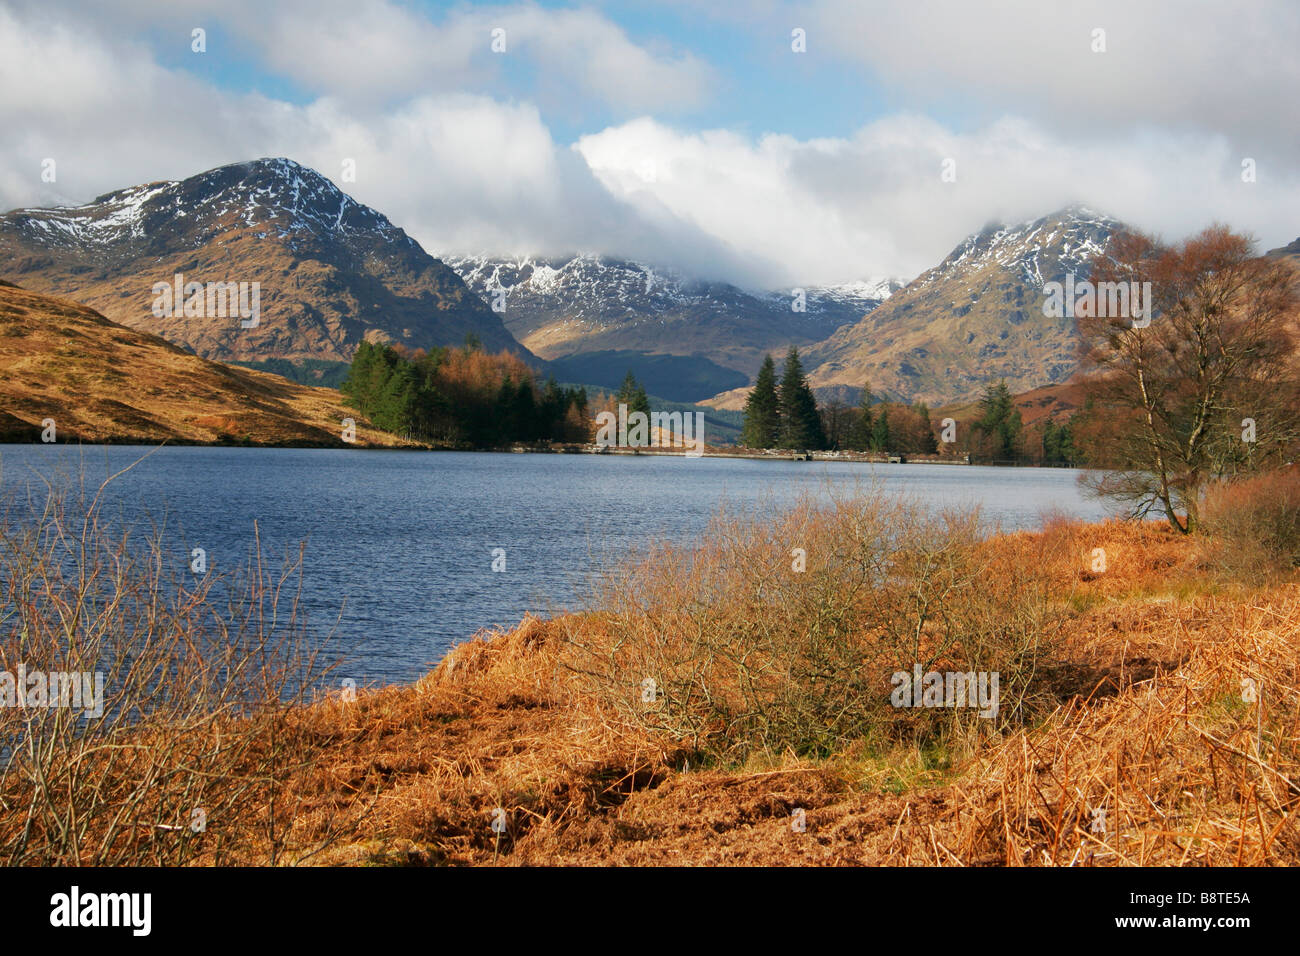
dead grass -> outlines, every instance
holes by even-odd
[[[1080,653],[1107,667],[1115,692],[1071,700],[1041,726],[1013,734],[973,762],[953,821],[951,841],[963,858],[1010,864],[1231,865],[1294,865],[1300,857],[1295,811],[1300,804],[1300,756],[1297,752],[1297,635],[1300,631],[1300,595],[1294,585],[1241,602],[1209,598],[1185,604],[1171,601],[1125,608],[1108,632],[1094,615],[1092,635],[1083,630]],[[1093,811],[1105,811],[1104,827]]]
[[[357,444],[383,446],[412,444],[372,428],[356,412],[345,407],[337,390],[303,386],[271,374],[209,362],[156,336],[118,325],[80,304],[7,285],[0,288],[0,441],[39,442],[46,418],[55,420],[58,442],[204,443],[219,442],[259,445],[342,445],[342,420],[357,419]]]
[[[1203,494],[1200,512],[1203,527],[1210,535],[1202,541],[1207,559],[1245,580],[1256,581],[1288,574],[1300,565],[1300,468],[1286,466],[1275,470],[1211,484]]]
[[[329,732],[314,774],[299,784],[338,811],[373,806],[354,840],[323,857],[334,863],[526,864],[1112,865],[1292,864],[1300,861],[1296,808],[1300,590],[1292,584],[1264,593],[1212,590],[1193,543],[1154,525],[1055,523],[1045,531],[990,539],[984,561],[1011,563],[1059,555],[1043,567],[1064,613],[1055,655],[1035,677],[1054,707],[1039,719],[995,736],[948,738],[940,745],[860,739],[822,758],[758,752],[738,764],[720,760],[592,692],[570,657],[611,634],[609,620],[594,614],[523,622],[517,629],[460,645],[417,686],[365,695],[355,704],[322,704],[310,716]],[[1259,707],[1241,700],[1243,676],[1256,680]],[[496,807],[506,811],[507,829],[498,839],[489,825]],[[1107,571],[1092,572],[1092,550],[1107,551]],[[805,832],[791,828],[795,809],[804,810]]]
[[[528,618],[507,633],[484,635],[457,647],[416,686],[362,692],[353,703],[335,697],[293,710],[291,721],[298,759],[264,813],[279,823],[232,833],[226,856],[259,860],[258,835],[279,828],[284,847],[315,848],[279,861],[357,865],[1293,865],[1299,862],[1300,727],[1300,587],[1292,580],[1264,590],[1218,585],[1191,540],[1154,525],[1051,523],[1041,532],[995,536],[970,552],[989,593],[1017,594],[990,584],[1020,573],[1041,585],[1053,634],[1036,661],[1031,683],[1036,706],[994,733],[975,724],[939,733],[865,735],[837,743],[828,753],[751,746],[746,755],[638,715],[634,683],[620,701],[591,682],[591,652],[638,638],[627,607],[545,620]],[[1106,571],[1093,571],[1096,548],[1106,551]],[[803,810],[804,833],[792,828],[795,810]]]

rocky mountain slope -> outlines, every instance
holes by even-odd
[[[118,323],[160,335],[205,357],[227,360],[310,359],[347,361],[362,340],[386,340],[418,348],[460,343],[472,332],[490,349],[519,348],[496,314],[449,269],[378,212],[353,200],[321,175],[288,159],[264,159],[217,168],[178,182],[160,182],[114,191],[80,207],[16,210],[0,217],[0,275],[29,289],[83,301]],[[173,284],[178,273],[185,283],[249,283],[246,304],[258,303],[257,324],[215,298],[194,300],[196,314],[184,314],[190,294],[184,290],[171,315],[156,316],[156,283]]]
[[[825,341],[809,348],[803,357],[811,382],[821,395],[833,391],[847,398],[868,381],[876,394],[907,401],[923,400],[936,405],[974,398],[988,381],[1004,377],[1014,393],[1066,381],[1077,370],[1075,319],[1044,317],[1042,285],[1073,272],[1080,280],[1090,273],[1092,259],[1104,250],[1111,235],[1123,225],[1116,220],[1081,206],[1075,206],[1016,226],[992,225],[962,241],[939,265],[927,271],[854,324],[840,328]]]
[[[351,417],[358,420],[357,443],[394,445],[396,438],[364,427],[358,414],[343,407],[337,391],[294,384],[276,376],[204,360],[158,337],[122,326],[78,303],[38,294],[0,282],[0,441],[39,442],[47,419],[53,419],[57,442],[237,442],[261,445],[342,445],[342,420]]]
[[[1266,255],[1288,259],[1295,266],[1300,267],[1300,238],[1298,238],[1287,245],[1269,251]]]
[[[694,279],[644,264],[604,256],[578,255],[551,259],[448,255],[443,258],[485,302],[499,301],[504,307],[501,316],[510,332],[534,353],[589,382],[602,364],[620,379],[629,367],[642,378],[685,376],[693,394],[674,396],[686,401],[749,382],[767,352],[781,353],[791,344],[802,347],[826,338],[844,325],[858,321],[903,284],[889,279],[830,287],[805,288],[800,312],[793,309],[794,290],[748,292],[731,284]]]

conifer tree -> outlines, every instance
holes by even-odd
[[[863,386],[858,415],[850,431],[848,445],[850,449],[857,451],[866,451],[870,449],[873,430],[873,414],[871,408],[872,396],[869,383]]]
[[[888,453],[891,449],[893,438],[888,419],[888,405],[882,405],[873,423],[870,447],[872,451]]]
[[[985,390],[979,404],[981,415],[974,425],[974,429],[987,437],[989,453],[992,458],[1004,460],[1018,458],[1020,451],[1021,432],[1023,428],[1021,414],[1014,406],[1014,401],[1004,379],[993,385],[989,385]]]
[[[639,384],[631,370],[629,369],[617,395],[617,402],[626,405],[628,414],[639,411],[647,415],[651,413],[647,394],[643,386]]]
[[[796,348],[791,346],[787,355],[779,392],[780,427],[778,446],[784,448],[821,450],[827,445],[813,393],[807,383]]]
[[[920,427],[918,436],[918,452],[924,454],[937,454],[937,446],[930,417],[930,413],[927,403],[921,402],[915,407],[920,420]]]
[[[760,368],[755,383],[746,401],[741,438],[741,445],[750,448],[771,448],[777,445],[780,424],[779,401],[777,392],[775,366],[771,356],[767,354]]]

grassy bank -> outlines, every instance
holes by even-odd
[[[695,549],[656,547],[593,581],[589,609],[462,643],[419,683],[249,710],[224,697],[219,719],[161,720],[117,740],[135,756],[99,763],[92,779],[79,778],[78,840],[60,839],[59,792],[71,784],[49,759],[40,784],[21,760],[3,776],[0,828],[8,850],[25,833],[23,862],[115,862],[149,857],[184,863],[501,864],[1277,865],[1299,863],[1300,587],[1284,568],[1266,581],[1231,576],[1210,543],[1148,524],[1048,522],[1039,532],[988,535],[968,513],[930,514],[916,504],[867,496],[802,506],[765,520],[722,515]],[[902,708],[891,705],[892,676],[919,664],[924,671],[998,672],[1000,695],[996,716],[967,707]],[[132,804],[118,798],[146,767],[155,783]],[[201,834],[183,826],[197,801],[211,806]],[[108,829],[122,815],[141,825]],[[33,801],[48,807],[32,823]]]
[[[1300,859],[1297,677],[1300,592],[1288,582],[1257,589],[1211,581],[1195,543],[1148,526],[1057,524],[1045,532],[992,538],[974,558],[995,568],[1038,569],[1011,597],[1050,618],[1051,633],[1040,637],[1026,676],[1013,706],[1005,702],[996,723],[956,711],[887,711],[888,683],[867,676],[853,731],[814,734],[796,718],[828,698],[853,711],[839,687],[820,697],[810,676],[802,688],[814,702],[761,692],[753,714],[711,699],[693,713],[727,712],[732,721],[694,720],[683,690],[746,696],[727,680],[743,671],[734,657],[710,673],[696,654],[667,680],[666,709],[645,707],[636,682],[608,682],[611,671],[592,668],[593,654],[639,658],[613,673],[639,674],[649,634],[691,645],[700,633],[671,639],[663,621],[640,628],[617,613],[525,622],[508,634],[460,646],[416,687],[364,695],[355,705],[326,705],[316,716],[338,734],[326,767],[303,786],[324,798],[354,790],[377,801],[354,841],[331,850],[333,862],[713,864],[1113,865],[1294,864]],[[498,842],[489,825],[495,807],[506,809],[509,824]],[[1106,549],[1107,571],[1098,575],[1084,567],[1096,547]],[[766,741],[761,732],[779,717],[788,733]],[[988,593],[982,576],[977,587],[990,610],[1008,596]],[[805,833],[791,828],[795,810],[805,810]],[[1246,678],[1254,681],[1256,703],[1242,700]]]

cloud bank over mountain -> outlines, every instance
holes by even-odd
[[[680,7],[676,30],[648,36],[626,10],[520,4],[434,13],[386,2],[254,3],[39,3],[17,0],[0,8],[0,207],[86,200],[124,184],[183,177],[217,165],[268,155],[291,155],[394,220],[433,253],[557,255],[585,250],[623,256],[754,287],[846,282],[870,275],[914,276],[989,220],[1018,221],[1078,200],[1173,239],[1217,219],[1254,233],[1266,249],[1292,240],[1300,214],[1300,130],[1287,119],[1299,77],[1293,53],[1300,18],[1293,3],[1260,3],[1243,12],[1211,4],[1095,4],[1063,11],[1021,1],[978,12],[961,3],[927,3],[929,17],[881,3],[744,4],[719,17]],[[855,115],[816,115],[824,135],[792,135],[793,118],[773,106],[718,122],[717,103],[746,84],[789,82],[798,102],[800,71],[816,67],[863,83],[877,99]],[[720,33],[765,51],[758,60],[731,57]],[[790,34],[805,29],[807,53],[792,52]],[[206,52],[193,51],[195,27],[204,29]],[[1244,160],[1253,160],[1255,182],[1242,181]],[[41,178],[47,158],[55,160],[55,181]],[[1105,29],[1105,52],[1094,52],[1096,29]]]

